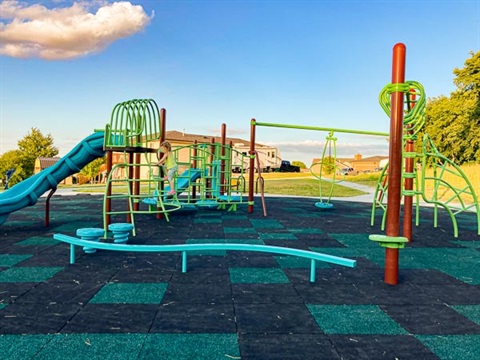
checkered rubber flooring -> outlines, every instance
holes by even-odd
[[[137,236],[129,240],[131,244],[234,243],[266,244],[304,249],[356,259],[357,267],[353,269],[318,262],[315,283],[309,283],[309,261],[294,257],[248,252],[215,251],[189,254],[187,273],[181,273],[181,257],[179,253],[131,253],[100,251],[89,255],[78,249],[76,265],[69,265],[69,245],[52,240],[54,232],[74,235],[78,228],[102,226],[102,196],[79,195],[53,197],[50,228],[44,228],[44,199],[33,207],[16,212],[0,228],[0,354],[2,359],[359,359],[480,359],[480,238],[476,233],[475,214],[459,216],[460,236],[454,239],[452,226],[446,213],[441,213],[439,227],[433,228],[432,209],[422,207],[422,223],[415,229],[413,242],[400,251],[400,284],[391,287],[383,282],[384,248],[368,240],[368,234],[381,233],[378,227],[369,227],[370,204],[337,201],[332,211],[322,211],[313,206],[316,199],[267,197],[268,217],[263,217],[259,205],[251,215],[244,208],[234,212],[205,209],[175,212],[169,222],[147,215],[136,216]]]

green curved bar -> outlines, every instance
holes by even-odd
[[[94,242],[80,239],[70,236],[62,234],[54,234],[53,238],[70,244],[70,263],[75,264],[75,246],[86,246],[91,248],[107,250],[120,251],[149,252],[182,252],[183,263],[182,268],[183,272],[186,272],[186,254],[188,251],[211,250],[244,251],[249,251],[270,253],[294,256],[311,259],[311,281],[315,282],[315,261],[321,261],[353,268],[356,266],[356,260],[349,259],[331,255],[304,250],[283,247],[264,245],[240,244],[191,244],[169,245],[134,245]]]

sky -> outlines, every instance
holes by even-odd
[[[167,129],[207,135],[219,135],[222,123],[226,124],[228,136],[249,139],[250,119],[255,118],[258,122],[382,132],[389,133],[389,119],[378,104],[378,95],[391,80],[393,46],[399,42],[406,45],[406,79],[421,82],[428,97],[448,96],[455,90],[453,69],[464,67],[465,60],[480,49],[480,0],[331,0],[271,0],[165,1],[161,0],[27,1],[2,0],[0,4],[0,154],[17,148],[17,142],[34,127],[53,137],[60,156],[64,155],[85,137],[109,122],[112,110],[117,103],[135,98],[154,99],[159,106],[167,110]],[[279,147],[283,159],[311,164],[313,158],[321,157],[328,132],[266,127],[257,127],[256,142]],[[337,157],[388,155],[388,141],[383,137],[337,133]]]

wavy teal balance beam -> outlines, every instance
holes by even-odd
[[[356,266],[356,260],[349,259],[326,254],[303,250],[283,247],[264,245],[240,244],[192,244],[170,245],[136,245],[109,243],[96,242],[85,240],[62,234],[54,234],[53,238],[70,244],[70,263],[75,264],[75,246],[87,247],[91,248],[107,250],[120,251],[147,252],[182,252],[182,272],[187,272],[187,251],[215,250],[240,251],[248,251],[272,253],[277,254],[294,256],[311,259],[310,276],[310,282],[315,282],[315,274],[316,260],[352,268]]]

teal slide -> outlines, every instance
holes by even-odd
[[[104,140],[104,132],[96,132],[84,139],[78,144],[66,155],[59,160],[56,164],[25,180],[15,185],[10,189],[0,194],[0,225],[6,221],[10,213],[35,204],[39,198],[46,192],[56,187],[61,181],[69,176],[78,172],[86,165],[95,159],[104,156],[103,146]]]
[[[189,168],[179,176],[177,178],[176,191],[178,195],[188,188],[190,184],[194,182],[199,178],[201,177],[201,170],[199,169],[193,168]],[[164,190],[166,192],[170,191],[170,186],[166,186]]]

